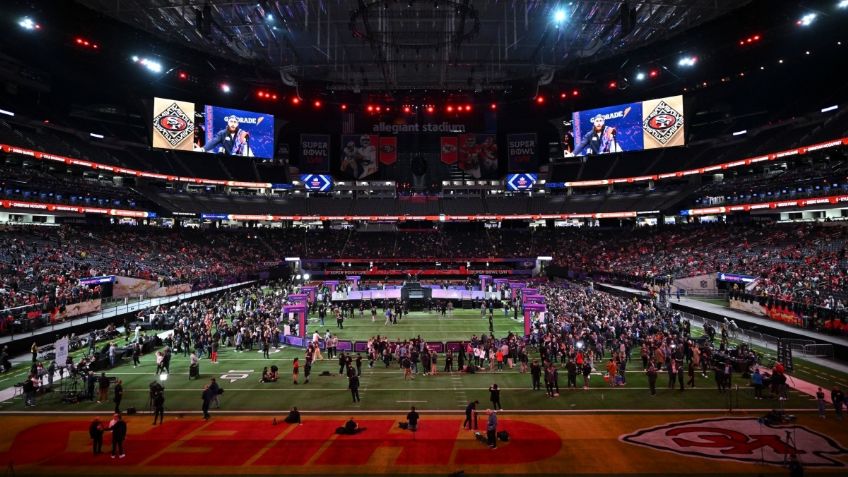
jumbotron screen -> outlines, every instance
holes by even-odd
[[[572,116],[572,123],[574,138],[574,155],[588,155],[635,151],[685,145],[683,96],[674,96],[663,98],[574,112]]]
[[[274,152],[274,115],[210,105],[197,105],[193,103],[162,98],[154,98],[153,109],[152,147],[157,148],[201,152],[231,156],[252,157],[267,159],[272,159]]]

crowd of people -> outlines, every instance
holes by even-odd
[[[45,313],[67,304],[99,296],[100,289],[79,284],[79,279],[96,275],[118,275],[154,280],[163,285],[187,283],[199,289],[254,274],[288,256],[322,259],[331,258],[366,258],[379,265],[394,258],[509,257],[553,256],[552,267],[575,273],[612,273],[629,276],[636,281],[677,278],[719,272],[753,275],[757,282],[746,291],[756,296],[844,313],[848,299],[848,262],[845,251],[848,229],[839,225],[753,223],[619,229],[587,228],[495,229],[468,230],[435,228],[413,232],[359,232],[351,230],[309,229],[199,231],[150,227],[8,227],[0,230],[0,311],[24,305],[40,305]],[[9,328],[11,314],[7,313],[0,322],[2,329]]]

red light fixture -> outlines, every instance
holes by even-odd
[[[449,105],[446,107],[446,111],[450,113],[453,112],[453,106]]]
[[[472,106],[470,105],[466,105],[465,108],[466,112],[470,112],[472,110]]]
[[[567,93],[563,92],[560,94],[560,98],[562,99],[566,99],[567,97]]]
[[[188,79],[188,75],[186,72],[182,71],[181,70],[178,74],[179,79],[184,80]]]
[[[292,103],[295,105],[299,105],[301,101],[299,97],[295,96],[292,99]]]
[[[277,94],[273,94],[272,97],[273,100],[276,100],[278,98]]]
[[[649,77],[653,78],[657,77],[659,73],[658,70],[651,70],[649,73]]]
[[[409,113],[411,112],[411,108],[408,106],[404,106],[403,108],[403,112],[405,113]]]
[[[381,111],[381,107],[380,106],[376,106],[375,108],[376,112],[380,112]]]
[[[314,103],[313,102],[315,108],[320,108],[322,106],[322,102],[319,100],[315,100]]]
[[[618,81],[610,81],[608,84],[608,88],[611,89],[616,89],[618,85],[617,82]]]
[[[434,108],[431,104],[429,107],[428,105],[426,109],[428,113],[432,113],[434,112]]]
[[[368,112],[373,112],[374,110],[374,106],[372,105],[368,105],[367,108],[366,108]]]
[[[542,104],[545,102],[545,98],[543,96],[539,95],[535,97],[535,100],[537,104]]]
[[[492,110],[496,110],[497,108],[497,104],[495,103],[491,103],[490,105],[490,109]]]
[[[343,103],[343,104],[340,105],[340,109],[344,111],[345,110],[347,110],[347,105]]]
[[[572,96],[576,96],[575,97],[579,95],[579,91],[575,89],[575,90],[572,91]]]

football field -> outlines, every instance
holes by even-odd
[[[172,357],[170,373],[164,382],[167,412],[200,412],[202,387],[214,377],[224,389],[220,411],[239,411],[281,412],[295,406],[304,411],[342,412],[359,411],[400,411],[413,405],[424,411],[461,412],[469,401],[479,400],[481,410],[489,405],[489,386],[496,383],[500,387],[502,407],[511,411],[595,411],[633,409],[680,409],[689,410],[770,409],[781,404],[774,400],[755,400],[747,379],[734,375],[734,390],[719,394],[711,373],[708,378],[696,373],[696,387],[683,390],[669,389],[667,373],[659,373],[658,394],[650,397],[646,375],[642,371],[637,349],[627,369],[625,386],[610,387],[603,379],[605,361],[597,362],[587,390],[580,375],[577,389],[568,389],[565,369],[559,371],[560,397],[548,398],[544,391],[532,391],[530,373],[520,373],[518,367],[469,374],[457,372],[444,372],[444,354],[439,355],[438,374],[425,376],[422,369],[412,380],[405,380],[396,360],[387,367],[380,361],[369,367],[367,356],[363,355],[359,403],[352,402],[346,377],[340,375],[338,360],[325,358],[314,362],[309,383],[305,383],[302,366],[298,384],[294,384],[291,376],[292,360],[297,356],[303,365],[304,349],[285,346],[272,349],[269,360],[258,350],[240,352],[222,346],[217,365],[205,358],[200,361],[200,379],[189,379],[189,357],[178,353]],[[443,318],[435,313],[413,312],[395,325],[385,325],[383,320],[371,322],[370,316],[345,320],[343,329],[336,328],[335,320],[327,320],[324,327],[310,323],[310,330],[331,331],[341,339],[364,341],[378,334],[401,340],[419,335],[429,341],[465,340],[488,331],[488,320],[481,318],[478,310],[457,310],[452,317]],[[149,354],[142,357],[140,367],[133,367],[128,359],[106,373],[122,380],[125,391],[122,408],[148,409],[150,382],[161,379],[155,373],[155,357]],[[113,406],[111,401],[100,403],[85,400],[72,404],[63,403],[59,392],[42,394],[32,410],[108,412]],[[521,333],[523,323],[495,312],[495,336],[504,336],[510,331]],[[815,409],[816,401],[793,390],[782,406],[793,409]],[[260,383],[261,372],[266,365],[279,367],[281,377],[277,382]],[[19,397],[0,404],[0,411],[24,410],[23,400]],[[530,349],[530,359],[538,358],[538,351]]]

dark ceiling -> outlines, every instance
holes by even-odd
[[[128,24],[195,49],[230,60],[279,71],[284,84],[321,83],[328,89],[358,91],[415,89],[498,90],[517,80],[545,84],[558,72],[603,59],[668,38],[748,4],[750,0],[595,0],[555,1],[530,0],[166,0],[78,0],[82,4]],[[554,20],[558,10],[565,14],[561,23]]]

